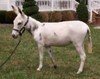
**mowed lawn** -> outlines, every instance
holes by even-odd
[[[22,40],[15,53],[7,63],[1,68],[0,69],[0,79],[100,79],[100,30],[98,29],[93,29],[93,27],[91,27],[92,36],[93,44],[93,52],[92,54],[88,54],[87,51],[87,38],[85,41],[85,46],[87,57],[84,68],[84,70],[81,74],[77,75],[76,73],[79,67],[80,61],[79,56],[74,47],[72,44],[65,47],[52,47],[53,51],[53,55],[56,61],[58,67],[55,69],[54,70],[53,65],[50,60],[46,50],[44,52],[44,64],[43,68],[40,72],[36,71],[37,67],[38,67],[39,61],[38,49],[36,44],[32,38],[32,36],[27,32],[24,33],[22,37]],[[9,25],[5,25],[5,27],[0,27],[0,64],[4,62],[5,60],[10,54],[16,45],[18,41],[18,39],[14,40],[11,36],[12,27],[9,27]]]

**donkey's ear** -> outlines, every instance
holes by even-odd
[[[21,9],[18,7],[18,12],[21,14],[23,14]]]
[[[23,16],[24,16],[24,12],[18,7],[18,12]]]
[[[11,6],[12,8],[15,13],[18,14],[18,11],[16,7],[12,5]]]

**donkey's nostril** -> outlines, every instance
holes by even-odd
[[[13,34],[12,35],[13,38],[17,38],[17,36]]]

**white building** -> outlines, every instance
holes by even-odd
[[[36,1],[39,8],[39,11],[56,11],[71,10],[76,11],[76,6],[77,8],[78,2],[76,2],[80,0],[34,0]],[[4,10],[8,11],[12,10],[11,6],[12,4],[20,7],[21,9],[22,7],[22,3],[25,1],[23,0],[0,0],[0,10]],[[83,0],[86,2],[90,15],[90,21],[92,21],[92,12],[95,12],[97,15],[100,11],[100,0]]]
[[[15,5],[20,7],[21,8],[22,8],[22,4],[24,0],[0,0],[0,10],[4,10],[8,11],[12,10],[11,5]]]
[[[76,1],[82,1],[80,0],[36,0],[39,7],[39,11],[57,11],[70,10],[76,11],[76,9],[79,3]],[[92,22],[92,18],[93,20],[92,15],[93,12],[97,14],[100,13],[100,0],[84,0],[84,1],[86,4],[88,8],[89,14],[90,12],[90,17],[89,21]]]

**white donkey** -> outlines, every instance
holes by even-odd
[[[56,67],[55,61],[53,57],[52,56],[51,46],[64,46],[71,42],[75,47],[79,55],[81,60],[79,69],[78,70],[77,74],[81,73],[83,70],[84,65],[86,57],[86,55],[84,49],[84,40],[87,34],[88,36],[88,46],[90,54],[92,51],[92,42],[90,30],[87,24],[84,23],[80,21],[67,21],[61,22],[45,23],[47,22],[42,23],[24,14],[24,12],[18,8],[14,6],[12,6],[12,7],[14,11],[17,15],[14,21],[14,25],[12,33],[13,38],[16,38],[23,33],[25,29],[29,31],[32,35],[38,46],[39,52],[40,61],[39,62],[39,68],[38,66],[37,70],[40,71],[43,65],[43,48],[45,47],[48,51],[48,53],[51,59],[53,64],[54,64],[54,67]]]

